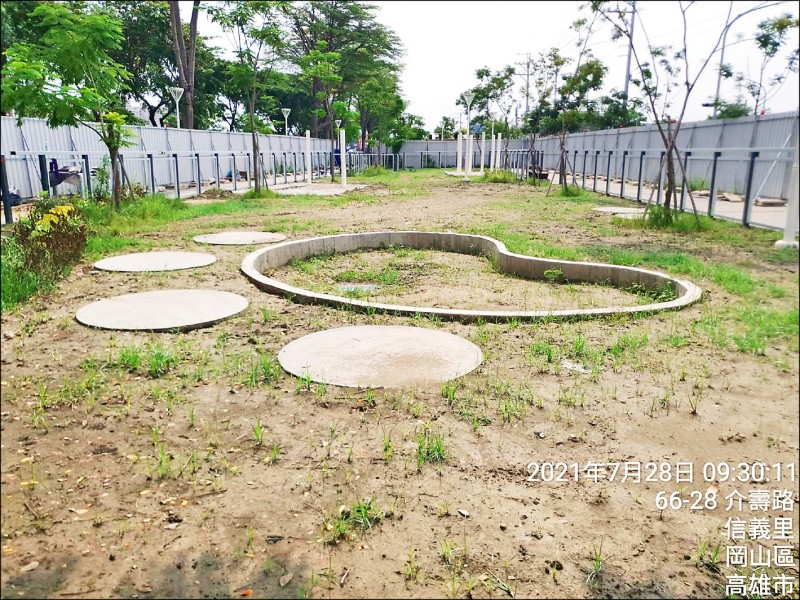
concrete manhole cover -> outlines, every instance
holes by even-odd
[[[171,251],[156,251],[150,252],[120,255],[106,258],[94,263],[94,267],[101,270],[110,271],[135,272],[150,272],[180,270],[206,266],[215,262],[216,258],[210,254],[193,252]]]
[[[248,308],[247,298],[228,292],[209,290],[187,290],[164,290],[127,294],[97,301],[80,308],[75,316],[78,322],[91,327],[116,330],[167,331],[179,330],[183,331],[208,326],[237,314]]]
[[[252,231],[225,231],[216,233],[199,235],[193,238],[195,242],[214,245],[246,245],[275,243],[285,240],[286,236],[276,233]]]
[[[480,365],[483,357],[479,347],[465,339],[445,332],[422,328],[398,326],[354,326],[326,330],[305,336],[286,345],[278,355],[279,362],[286,371],[298,377],[309,377],[316,382],[349,387],[400,388],[443,383],[468,373]]]

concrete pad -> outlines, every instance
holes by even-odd
[[[605,206],[597,207],[591,209],[595,212],[606,213],[610,213],[619,215],[624,214],[641,214],[645,211],[644,207],[627,207]]]
[[[275,243],[285,240],[286,236],[278,233],[251,231],[225,231],[216,233],[199,235],[192,238],[195,242],[214,245],[246,245]]]
[[[162,290],[128,294],[97,301],[78,310],[76,320],[82,324],[101,329],[151,331],[184,331],[208,326],[242,312],[248,305],[247,298],[228,292],[209,290],[177,289],[179,290]]]
[[[725,192],[719,195],[719,199],[724,200],[730,202],[744,202],[744,199],[740,196],[736,194],[728,192]]]
[[[321,331],[298,339],[285,346],[278,355],[279,362],[286,371],[298,377],[308,376],[316,382],[349,387],[400,388],[440,384],[468,373],[480,365],[483,357],[479,347],[465,339],[445,332],[423,328],[399,326],[352,326]]]
[[[758,197],[754,202],[756,206],[773,207],[781,207],[786,206],[787,200],[780,198]]]
[[[94,263],[94,267],[101,270],[110,271],[133,272],[150,272],[180,270],[205,266],[215,263],[216,258],[210,254],[192,252],[170,251],[155,251],[149,252],[120,255],[106,258]]]
[[[640,212],[634,213],[616,213],[612,215],[613,218],[628,219],[626,220],[636,219],[640,219],[644,218],[644,211]]]

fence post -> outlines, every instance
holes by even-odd
[[[237,170],[235,153],[231,153],[232,159],[232,172],[231,170],[232,176],[233,190],[236,191],[237,189],[238,170]]]
[[[199,153],[195,153],[196,163],[196,172],[197,188],[197,192],[198,196],[202,194],[201,181],[200,158]]]
[[[583,164],[582,171],[582,187],[585,191],[586,187],[586,166],[588,155],[589,150],[584,150]]]
[[[681,211],[684,211],[685,207],[685,200],[687,191],[686,187],[690,185],[688,178],[688,162],[691,155],[690,151],[684,152],[685,158],[683,166],[682,173],[687,174],[683,178],[683,182],[681,188],[680,204],[679,206]]]
[[[152,153],[148,153],[147,156],[150,169],[150,191],[151,195],[156,193],[155,183],[154,168],[154,158]]]
[[[271,152],[272,159],[273,181],[273,186],[277,185],[277,157],[275,152]]]
[[[81,157],[83,162],[84,178],[88,195],[88,198],[91,198],[93,193],[90,167],[88,154],[85,154]],[[155,193],[154,189],[151,193]]]
[[[645,149],[640,152],[637,187],[637,194],[636,198],[637,202],[641,202],[642,180],[643,168],[644,158],[646,153]]]
[[[220,174],[220,167],[219,154],[214,152],[215,167],[216,183],[217,188],[221,189]]]
[[[625,180],[625,162],[628,154],[628,150],[624,150],[622,156],[621,180],[620,199],[624,198]]]
[[[707,213],[709,217],[714,217],[715,206],[717,198],[717,179],[716,177],[718,160],[721,156],[722,152],[718,151],[714,151],[712,160],[711,183],[709,201]]]
[[[760,153],[757,151],[751,151],[750,154],[747,178],[745,200],[742,220],[742,224],[747,227],[750,226],[753,198],[752,188],[755,166],[755,162]]]
[[[593,182],[592,191],[595,192],[597,191],[597,165],[600,153],[600,150],[595,150],[594,166],[593,175]]]
[[[659,158],[659,166],[657,188],[657,200],[656,204],[660,205],[662,201],[662,188],[663,190],[662,181],[662,170],[661,170],[664,159],[666,152],[661,150]]]
[[[248,188],[252,188],[251,173],[251,157],[250,152],[246,153],[247,160],[246,169],[246,179],[248,184]]]
[[[611,162],[613,150],[609,150],[608,153],[607,169],[606,178],[606,189],[605,193],[608,197],[610,194],[610,174]]]
[[[2,197],[3,208],[5,223],[9,224],[13,223],[13,214],[7,175],[6,168],[6,160],[4,155],[0,155],[0,193]]]
[[[47,156],[41,153],[38,157],[40,172],[40,180],[42,188],[42,191],[47,192],[47,195],[50,196],[49,173],[48,175]]]
[[[789,247],[798,248],[800,245],[794,238],[798,223],[798,210],[800,202],[800,191],[798,188],[800,184],[798,173],[799,171],[798,164],[797,149],[795,149],[795,157],[791,169],[791,174],[787,207],[787,215],[783,239],[775,242],[775,248],[785,248]]]
[[[292,160],[293,168],[293,175],[294,183],[298,182],[297,181],[297,153],[293,151],[292,153],[293,161]]]
[[[177,153],[173,153],[173,156],[175,164],[175,183],[176,195],[177,199],[180,199],[180,188],[179,165],[179,161]]]

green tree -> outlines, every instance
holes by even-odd
[[[276,64],[282,43],[281,32],[277,17],[278,2],[268,1],[239,1],[227,1],[219,6],[208,8],[212,18],[224,28],[234,34],[236,60],[229,63],[226,74],[232,89],[238,89],[247,102],[248,120],[248,128],[251,133],[253,160],[253,175],[256,195],[260,193],[262,180],[261,173],[259,139],[259,128],[263,128],[256,114],[256,105]]]
[[[84,125],[95,132],[108,149],[111,161],[113,182],[112,201],[114,207],[119,207],[121,191],[121,171],[118,151],[126,144],[127,134],[124,117],[118,112],[129,74],[109,53],[119,49],[123,38],[119,22],[100,10],[74,11],[63,3],[47,2],[39,4],[30,16],[29,24],[39,34],[38,42],[15,43],[7,51],[7,61],[2,70],[2,93],[0,100],[3,111],[13,110],[20,121],[24,117],[38,117],[46,119],[50,127]]]
[[[791,50],[786,58],[785,68],[776,75],[765,82],[767,67],[777,56],[788,40],[791,30],[799,27],[800,21],[790,13],[785,13],[777,17],[760,21],[755,37],[756,44],[761,54],[761,61],[757,79],[744,79],[746,88],[754,100],[753,114],[757,115],[765,109],[767,101],[786,79],[786,75],[790,72],[798,72],[798,56],[800,50],[796,47]]]
[[[400,41],[392,31],[378,22],[376,18],[376,6],[367,3],[332,0],[287,3],[283,9],[290,33],[287,48],[287,57],[303,71],[308,64],[307,55],[320,49],[319,43],[324,41],[326,53],[337,53],[339,57],[334,65],[335,73],[341,80],[336,85],[336,96],[333,100],[343,101],[352,107],[367,104],[360,101],[366,82],[386,77],[389,72],[397,73],[399,68],[395,63],[402,53]],[[322,132],[329,132],[331,128],[324,106],[323,82],[317,76],[304,79],[311,105],[307,113],[312,136],[320,137]],[[372,130],[364,128],[369,116],[362,113],[360,120],[365,133]]]
[[[445,116],[438,122],[441,124],[434,129],[434,133],[437,139],[445,139],[454,137],[456,125],[454,119]]]
[[[343,79],[339,73],[338,65],[341,55],[337,52],[327,51],[327,42],[319,41],[317,47],[301,57],[300,64],[302,71],[302,77],[307,81],[313,81],[314,99],[319,107],[314,110],[312,114],[319,118],[324,116],[329,127],[330,147],[330,163],[331,181],[335,181],[334,164],[335,135],[334,128],[333,105]]]

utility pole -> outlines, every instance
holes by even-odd
[[[626,75],[624,85],[623,109],[627,112],[627,105],[629,89],[630,76],[632,56],[633,46],[633,38],[636,14],[636,1],[633,0],[632,5],[632,12],[630,26],[629,47],[627,59]]]
[[[530,53],[519,53],[516,55],[528,57],[524,63],[514,63],[518,66],[526,66],[525,79],[525,115],[527,115],[529,111],[529,83],[530,77],[531,55]]]

